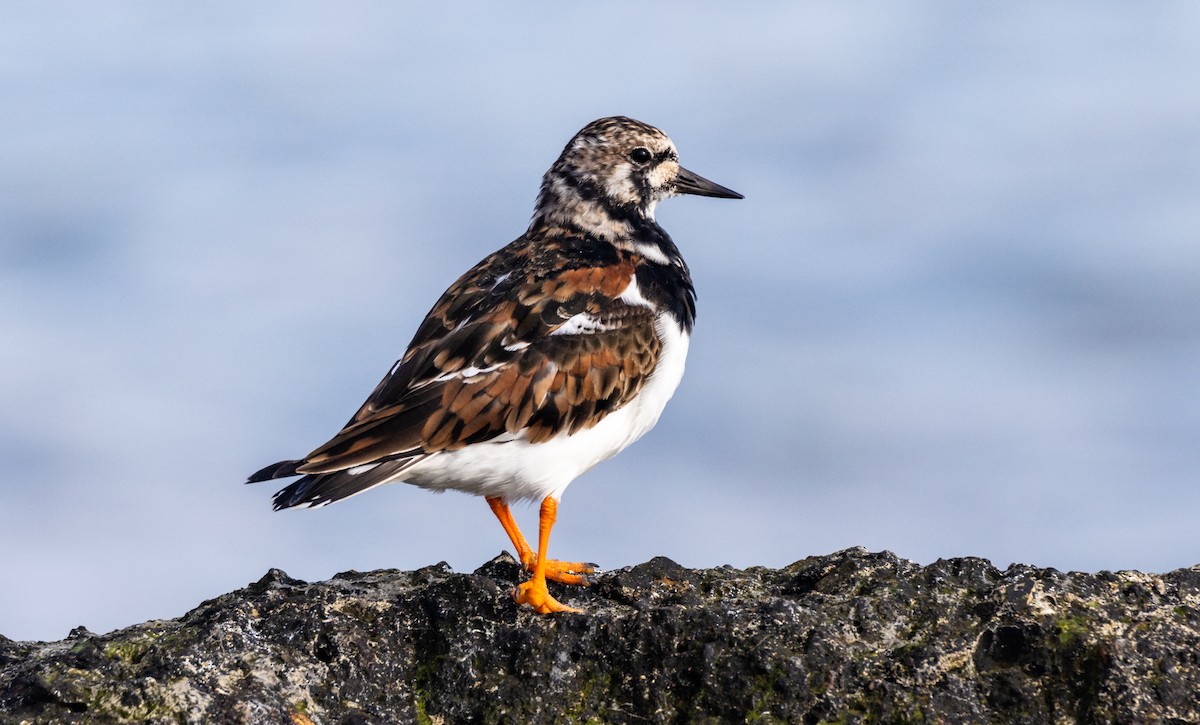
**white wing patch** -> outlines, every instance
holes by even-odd
[[[582,312],[573,316],[551,332],[551,336],[560,335],[595,334],[604,332],[610,328],[591,314],[586,312]]]
[[[469,379],[477,375],[484,373],[491,372],[501,367],[504,363],[497,363],[497,364],[485,367],[481,367],[471,366],[442,374],[433,379],[432,381],[441,382],[461,377],[465,379]]]
[[[553,335],[565,335],[596,334],[604,332],[612,328],[593,315],[587,312],[581,312],[569,318],[549,334]],[[628,305],[654,308],[653,304],[643,296],[637,282],[636,274],[633,274],[627,286],[616,299]]]

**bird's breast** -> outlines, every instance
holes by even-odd
[[[682,379],[689,343],[689,335],[670,314],[662,313],[655,324],[663,346],[658,363],[638,394],[624,406],[610,413],[593,426],[569,434],[565,431],[544,442],[532,443],[520,436],[505,436],[494,441],[474,444],[458,450],[440,452],[410,469],[402,480],[432,489],[454,489],[485,496],[499,496],[511,499],[538,499],[552,495],[558,497],[574,479],[601,462],[616,455],[653,428]]]

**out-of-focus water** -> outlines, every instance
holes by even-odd
[[[654,433],[568,490],[551,547],[556,555],[618,567],[665,554],[688,566],[779,564],[857,544],[926,562],[963,554],[1063,568],[1164,570],[1200,561],[1195,519],[1200,507],[1200,95],[1195,92],[1200,11],[1184,3],[1122,9],[1027,3],[952,8],[783,3],[725,9],[621,4],[567,10],[554,4],[419,11],[385,4],[223,3],[200,6],[42,4],[7,10],[0,37],[0,493],[0,633],[17,639],[60,638],[78,623],[99,631],[171,615],[279,567],[308,580],[351,568],[416,567],[442,560],[469,571],[508,544],[481,500],[393,486],[321,511],[271,512],[272,484],[240,485],[260,465],[305,453],[335,432],[390,366],[437,295],[465,268],[524,231],[541,174],[578,127],[598,116],[626,113],[671,133],[687,167],[747,195],[741,203],[687,197],[660,206],[659,217],[687,256],[699,290],[700,315],[684,383]]]

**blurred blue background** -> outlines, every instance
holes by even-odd
[[[271,512],[272,484],[242,486],[245,475],[274,460],[302,455],[335,433],[391,365],[436,297],[467,267],[525,230],[540,177],[576,129],[598,116],[626,114],[660,126],[675,139],[686,167],[746,194],[745,201],[669,200],[658,213],[691,264],[701,300],[685,382],[657,428],[629,451],[578,480],[565,495],[551,551],[614,568],[664,554],[688,566],[775,566],[857,544],[924,562],[965,554],[1067,569],[1169,569],[1200,562],[1200,92],[1200,6],[1056,4],[632,4],[417,7],[390,3],[224,3],[7,4],[0,37],[0,567],[0,633],[16,639],[61,639],[76,624],[100,631],[173,615],[279,567],[304,580],[381,567],[415,568],[442,560],[468,572],[509,545],[482,500],[395,485],[320,511]]]

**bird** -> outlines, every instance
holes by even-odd
[[[594,120],[573,136],[542,179],[529,228],[520,237],[480,261],[447,289],[419,326],[409,346],[346,425],[334,437],[304,457],[271,464],[249,476],[247,483],[301,476],[273,495],[274,509],[324,506],[387,483],[402,482],[437,491],[456,490],[484,497],[509,538],[529,577],[511,592],[516,602],[542,614],[579,611],[552,598],[546,580],[586,586],[597,569],[595,564],[550,560],[546,553],[561,497],[573,479],[626,448],[653,427],[681,381],[696,313],[696,295],[690,271],[675,243],[654,217],[658,203],[677,194],[739,199],[744,196],[681,167],[675,143],[658,128],[623,115]],[[510,503],[540,500],[537,550],[531,547],[511,516]]]

